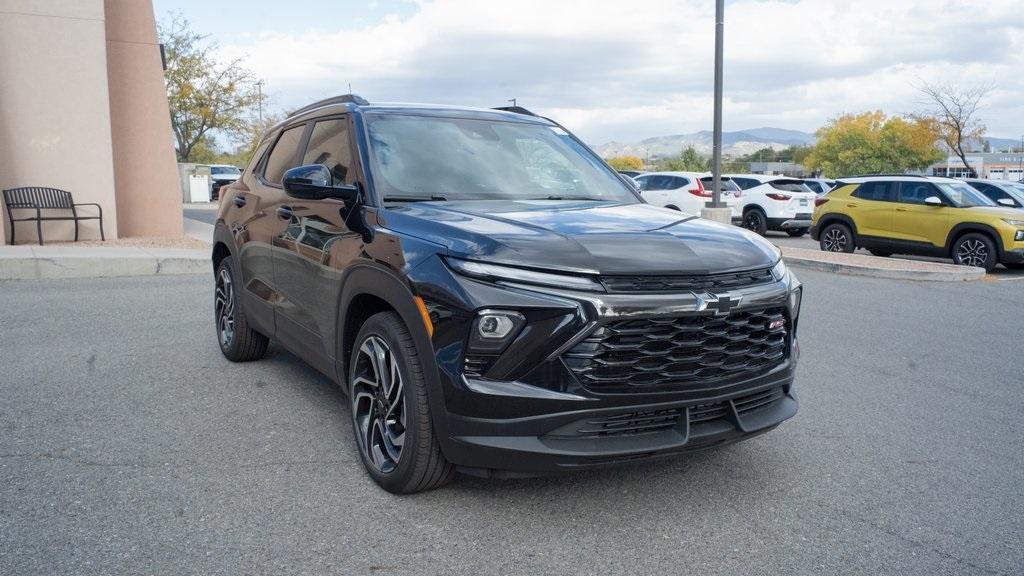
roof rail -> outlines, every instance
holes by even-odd
[[[350,103],[362,106],[369,105],[369,102],[360,96],[353,94],[345,94],[320,100],[299,109],[291,113],[291,116],[299,115],[314,109],[329,105],[346,103]]]
[[[525,115],[534,116],[538,116],[538,115],[523,107],[519,106],[508,106],[506,107],[495,107],[491,109],[495,110],[502,111]]]

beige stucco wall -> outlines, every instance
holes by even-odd
[[[118,233],[107,77],[106,40],[103,0],[0,0],[0,189],[24,186],[50,186],[72,191],[76,202],[98,202],[103,206],[105,230],[109,239]],[[69,222],[49,222],[44,225],[44,238],[72,240],[74,226]],[[17,223],[18,243],[36,240],[35,223]],[[82,239],[99,238],[98,221],[82,222]],[[4,244],[10,238],[5,215],[3,224]]]
[[[152,5],[147,0],[105,0],[106,15],[107,63],[118,225],[121,236],[179,236],[183,234],[182,203],[160,54]]]

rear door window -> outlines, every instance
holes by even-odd
[[[863,182],[852,195],[852,196],[866,200],[879,201],[894,201],[894,196],[892,182],[886,181]]]

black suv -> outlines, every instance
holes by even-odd
[[[388,491],[406,493],[438,487],[460,472],[484,476],[532,475],[602,466],[721,445],[768,431],[797,412],[792,382],[798,354],[796,331],[802,289],[773,246],[747,231],[645,204],[633,186],[560,125],[521,108],[491,110],[437,106],[372,104],[348,94],[305,107],[268,132],[239,181],[224,188],[215,234],[216,321],[221,351],[232,361],[256,360],[265,353],[270,337],[343,386],[350,403],[355,440],[368,473]]]

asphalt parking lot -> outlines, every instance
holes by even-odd
[[[542,479],[490,481],[464,477],[437,491],[401,498],[383,492],[364,474],[352,443],[344,398],[332,383],[279,348],[257,364],[232,365],[217,350],[211,319],[211,278],[194,276],[0,283],[5,305],[1,307],[0,448],[0,574],[657,574],[676,573],[809,574],[1018,574],[1024,571],[1024,442],[1019,419],[1024,410],[1021,285],[1015,282],[917,283],[800,272],[807,289],[800,329],[803,353],[798,379],[801,413],[771,433],[731,447],[641,466]]]

